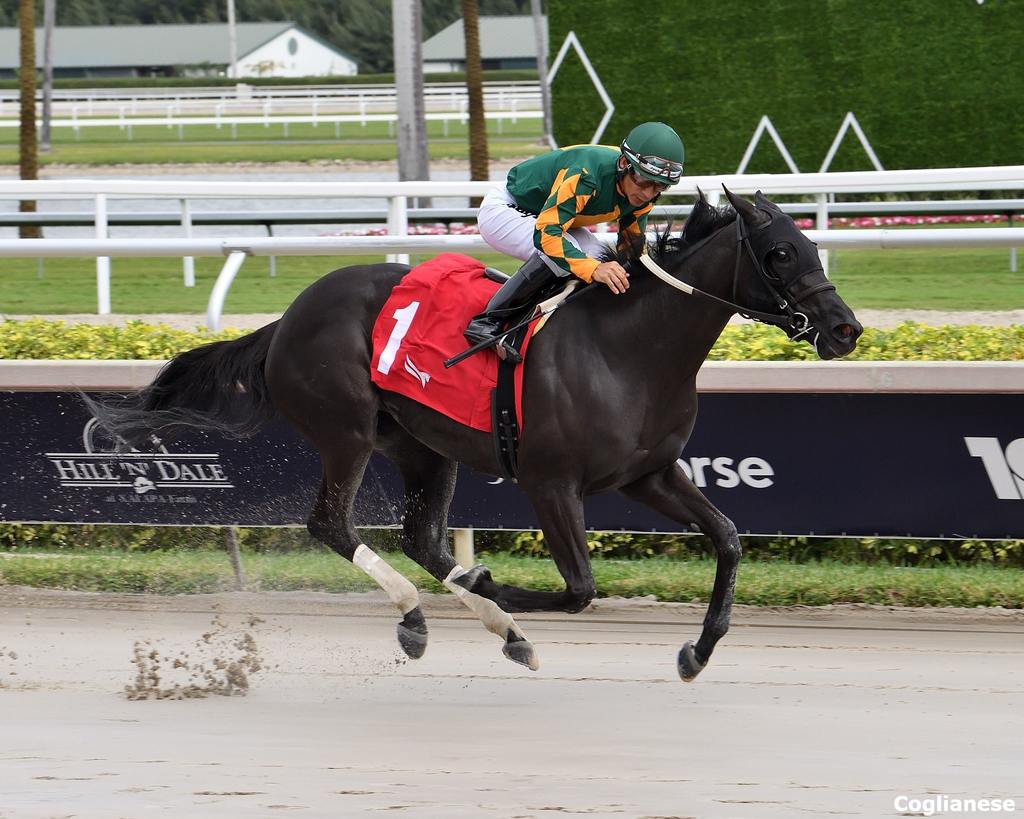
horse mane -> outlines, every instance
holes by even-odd
[[[673,235],[673,225],[670,220],[664,228],[657,230],[654,241],[647,244],[647,251],[655,261],[664,266],[676,265],[697,251],[704,242],[722,228],[734,222],[737,217],[736,211],[730,205],[712,206],[698,189],[698,197],[679,234]],[[649,274],[648,270],[638,260],[643,247],[642,241],[638,240],[634,246],[624,251],[611,250],[603,260],[616,260],[632,274]]]

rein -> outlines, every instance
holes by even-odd
[[[794,309],[802,300],[825,290],[836,290],[831,282],[823,282],[797,294],[789,293],[789,287],[780,290],[765,269],[763,260],[758,258],[751,245],[747,228],[741,216],[736,214],[737,244],[744,247],[756,271],[778,305],[782,313],[772,313],[754,310],[708,293],[684,282],[669,273],[650,257],[646,248],[640,257],[641,263],[653,274],[667,284],[689,295],[697,296],[716,303],[746,318],[786,330],[792,340],[797,340],[814,330],[807,315]],[[736,297],[740,263],[742,254],[737,252],[733,278],[733,299]]]

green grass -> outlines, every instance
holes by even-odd
[[[1024,309],[1024,273],[1009,273],[1007,251],[1001,249],[842,251],[832,276],[840,292],[854,310],[869,308],[884,309],[989,310]],[[37,259],[4,259],[0,268],[0,311],[12,314],[87,313],[96,311],[95,259],[44,259],[41,278]],[[181,260],[164,258],[146,259],[112,259],[112,310],[116,313],[204,312],[214,282],[223,262],[218,258],[196,258],[196,288],[183,287]],[[276,259],[276,277],[269,277],[269,260],[255,257],[245,262],[228,295],[225,313],[282,312],[301,290],[332,269],[354,264],[384,260],[380,256],[360,257],[284,257]],[[516,269],[516,261],[496,253],[478,254],[485,263],[510,273]],[[413,263],[434,254],[413,257]]]
[[[182,260],[165,258],[145,259],[111,259],[111,302],[114,313],[205,313],[211,290],[223,262],[221,258],[199,258],[195,260],[196,284],[194,288],[183,287]],[[44,260],[42,278],[36,259],[5,259],[0,262],[0,312],[11,314],[35,314],[96,313],[95,259],[55,258]],[[383,261],[383,257],[285,257],[276,259],[276,277],[269,276],[269,259],[251,258],[245,261],[228,295],[225,306],[225,313],[279,312],[284,310],[306,286],[335,268],[362,263]],[[495,252],[478,255],[485,263],[511,273],[519,266],[517,261]],[[412,256],[413,264],[429,256]]]
[[[830,275],[844,299],[855,309],[1013,310],[1024,308],[1024,272],[1011,272],[1009,266],[1009,250],[1000,248],[986,249],[953,249],[847,250],[833,252]]]
[[[157,126],[133,126],[131,141],[126,131],[115,126],[82,128],[77,138],[71,128],[54,128],[51,152],[39,155],[41,164],[138,164],[203,163],[349,161],[394,161],[396,157],[395,139],[384,123],[342,123],[338,138],[332,122],[316,125],[290,124],[286,133],[282,124],[238,126],[234,135],[230,126],[197,125],[185,126],[180,135],[177,127]],[[489,151],[492,158],[529,156],[542,152],[540,120],[520,120],[514,124],[508,120],[499,128],[496,122],[489,122]],[[456,122],[450,123],[446,134],[442,122],[430,122],[427,127],[430,158],[466,159],[468,155],[468,127]],[[16,165],[18,161],[18,129],[0,129],[0,164]]]
[[[907,568],[821,563],[745,562],[739,571],[735,602],[764,606],[821,605],[844,602],[915,606],[985,606],[1024,607],[1024,571],[983,567],[951,568]],[[213,552],[32,553],[6,552],[0,562],[0,584],[105,592],[198,593],[233,589],[233,576],[225,554]],[[716,566],[712,560],[682,561],[664,558],[643,560],[594,559],[593,566],[600,596],[654,596],[660,601],[707,602]],[[244,554],[243,564],[249,590],[369,591],[377,587],[355,566],[325,551],[278,554]],[[555,590],[564,587],[551,560],[492,554],[480,556],[500,581],[538,589]],[[443,591],[440,584],[402,555],[387,554],[386,559],[421,589],[434,592]]]

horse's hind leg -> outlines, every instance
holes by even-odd
[[[735,525],[714,506],[707,499],[685,474],[677,462],[660,471],[652,473],[621,489],[626,496],[645,503],[674,521],[685,524],[694,524],[713,541],[717,557],[716,574],[710,601],[700,637],[696,644],[690,641],[686,642],[678,655],[677,666],[681,679],[691,682],[706,665],[717,642],[727,633],[730,623],[737,570],[742,551]]]
[[[403,616],[397,627],[397,634],[400,645],[409,657],[417,659],[425,653],[427,642],[427,626],[419,604],[419,596],[415,586],[362,542],[352,523],[352,505],[372,449],[372,442],[357,448],[351,439],[341,444],[336,441],[327,449],[319,442],[323,467],[323,476],[320,489],[307,525],[312,536],[325,543],[342,556],[350,560],[378,583]]]
[[[455,487],[457,464],[426,447],[404,432],[382,421],[382,428],[388,429],[379,445],[400,469],[406,488],[403,547],[404,552],[452,591],[480,620],[487,629],[505,641],[503,652],[506,657],[533,670],[539,669],[539,661],[533,646],[512,617],[495,602],[471,591],[468,582],[472,575],[455,561],[448,544],[447,527],[448,511]]]

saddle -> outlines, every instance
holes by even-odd
[[[517,457],[520,431],[516,409],[516,373],[520,365],[509,359],[499,358],[496,386],[491,392],[492,432],[496,458],[504,478],[515,482],[518,474]],[[521,308],[510,315],[504,326],[513,327],[530,319],[538,310],[542,312],[567,297],[578,285],[579,281],[573,278],[567,286],[563,280],[556,279],[542,289]],[[522,358],[525,354],[525,343],[531,332],[536,333],[547,319],[545,315],[532,328],[523,326],[506,337],[506,341]],[[483,274],[493,281],[503,284],[510,277],[500,271],[487,267]]]
[[[459,254],[445,253],[412,268],[395,287],[375,321],[372,333],[371,379],[378,388],[403,395],[462,424],[495,435],[495,451],[504,474],[511,479],[515,474],[515,453],[522,424],[522,390],[523,366],[501,366],[494,349],[485,349],[447,370],[442,363],[467,348],[462,332],[471,318],[483,310],[505,276],[497,271],[487,271],[480,261]],[[534,327],[532,323],[516,334],[516,348],[525,356]]]

